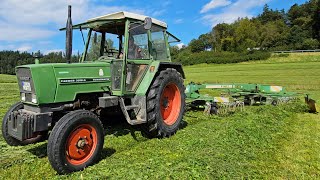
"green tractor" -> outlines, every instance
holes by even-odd
[[[19,85],[21,100],[10,108],[3,119],[2,128],[2,133],[5,140],[10,146],[19,146],[34,143],[48,139],[47,152],[49,161],[54,169],[60,174],[64,174],[81,170],[97,161],[102,150],[104,142],[104,131],[101,119],[108,119],[107,114],[119,110],[130,125],[139,125],[144,133],[150,137],[161,138],[170,136],[176,133],[181,123],[185,109],[185,88],[183,83],[185,76],[181,65],[171,62],[169,47],[169,42],[180,41],[168,32],[166,23],[145,16],[127,12],[119,12],[95,18],[73,26],[71,22],[71,9],[69,5],[69,13],[67,27],[60,30],[66,30],[66,63],[40,64],[38,63],[16,67],[16,72]],[[87,38],[84,51],[78,63],[71,63],[72,29],[86,30]],[[118,48],[111,47],[106,38],[116,36]],[[93,44],[98,47],[99,51],[91,52]]]

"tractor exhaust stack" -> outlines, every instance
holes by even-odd
[[[66,57],[67,63],[71,63],[72,49],[72,27],[71,10],[71,5],[69,5],[68,8],[68,17],[66,25]]]

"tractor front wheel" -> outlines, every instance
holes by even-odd
[[[144,126],[144,131],[147,136],[152,137],[167,137],[175,134],[179,127],[182,121],[183,116],[185,109],[185,94],[184,92],[185,88],[183,84],[183,79],[181,75],[178,71],[174,69],[168,68],[169,69],[162,70],[155,79],[153,83],[148,91],[147,100],[147,118],[148,122]]]
[[[82,170],[86,167],[90,166],[97,161],[102,150],[104,141],[104,136],[103,127],[98,117],[93,113],[89,111],[83,110],[78,110],[69,113],[62,117],[57,123],[54,127],[50,135],[47,148],[48,158],[53,168],[60,174],[65,174],[76,171]]]

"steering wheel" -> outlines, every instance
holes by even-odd
[[[114,57],[115,52],[116,53],[119,53],[119,51],[115,49],[108,49],[106,46],[104,52],[105,53],[106,53],[108,57]]]
[[[100,56],[98,59],[98,61],[103,60],[113,60],[114,58],[113,57],[105,56]]]

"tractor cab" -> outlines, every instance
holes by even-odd
[[[147,69],[154,61],[163,62],[171,62],[169,47],[169,43],[174,42],[179,42],[180,40],[168,32],[167,31],[167,24],[163,22],[153,18],[128,12],[118,12],[90,19],[86,22],[72,26],[73,29],[79,29],[81,32],[84,40],[83,30],[87,30],[87,37],[84,52],[79,62],[90,62],[94,61],[107,62],[111,63],[112,85],[113,93],[117,95],[126,94],[135,92]],[[126,78],[122,78],[122,76],[126,76]],[[60,30],[66,30],[64,28]]]
[[[166,32],[167,24],[161,21],[141,15],[128,12],[118,12],[116,13],[110,14],[90,19],[86,22],[75,25],[72,27],[73,29],[88,30],[86,44],[83,55],[80,62],[102,60],[118,59],[137,60],[155,60],[170,61],[170,56],[168,38],[170,42],[179,42],[180,40],[171,34]],[[66,28],[60,29],[65,30]]]

